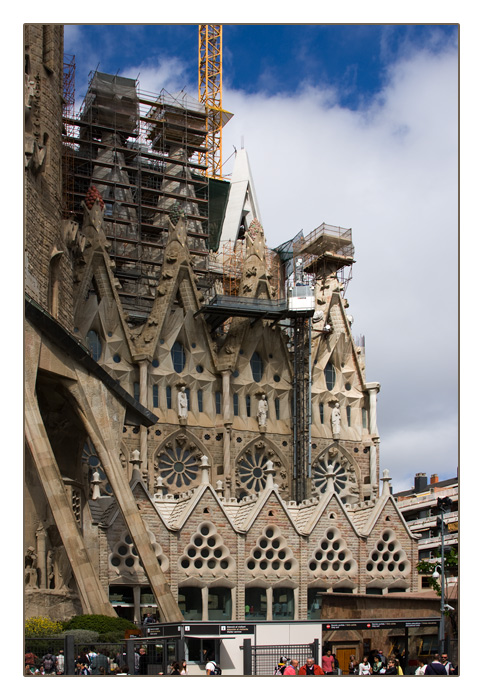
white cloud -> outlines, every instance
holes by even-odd
[[[432,454],[433,472],[457,473],[457,285],[458,203],[457,120],[458,98],[456,48],[452,45],[439,53],[410,49],[389,69],[386,87],[363,112],[338,107],[335,91],[302,87],[298,95],[245,94],[240,91],[224,90],[223,106],[236,114],[223,131],[224,161],[243,143],[248,152],[267,241],[273,247],[293,237],[302,227],[306,234],[323,222],[353,229],[356,262],[347,294],[355,320],[354,333],[366,335],[368,381],[381,381],[379,423],[385,466],[397,478],[425,467],[417,462]],[[410,461],[400,459],[402,441],[412,439],[417,424],[420,448],[412,453]],[[454,431],[439,431],[442,412]],[[433,438],[444,439],[445,449],[438,449]]]

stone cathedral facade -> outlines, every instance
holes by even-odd
[[[26,613],[65,618],[80,612],[120,614],[138,623],[149,609],[161,620],[299,620],[319,618],[321,594],[335,593],[376,595],[416,591],[417,541],[407,527],[390,492],[388,471],[379,475],[379,440],[376,411],[379,384],[365,380],[364,348],[355,345],[342,286],[336,272],[314,282],[316,312],[311,322],[310,471],[305,500],[297,502],[294,495],[293,352],[289,326],[262,318],[236,317],[213,331],[202,309],[208,294],[201,288],[189,247],[186,216],[175,208],[169,219],[163,257],[148,318],[141,324],[131,324],[119,297],[120,286],[109,251],[102,186],[88,186],[81,221],[65,218],[62,211],[62,28],[59,24],[26,26],[25,124],[25,412],[26,424],[24,528]],[[253,302],[278,300],[269,269],[267,243],[262,226],[252,217],[244,238],[238,295]]]

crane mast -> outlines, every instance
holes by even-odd
[[[214,178],[222,179],[222,128],[224,123],[222,105],[222,25],[216,24],[201,24],[199,28],[199,62],[198,100],[207,106],[207,127],[206,152],[200,155],[200,161],[207,166],[207,175]]]

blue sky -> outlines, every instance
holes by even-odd
[[[261,25],[228,24],[223,26],[223,107],[235,115],[223,131],[223,175],[229,178],[236,149],[244,146],[248,153],[268,246],[275,247],[303,229],[307,234],[323,222],[352,229],[356,263],[347,292],[355,335],[366,335],[366,380],[382,383],[378,401],[378,425],[381,436],[381,469],[389,468],[395,490],[411,487],[416,472],[439,475],[440,479],[455,476],[458,464],[458,30],[455,25],[415,24]],[[197,97],[198,25],[71,25],[65,29],[65,52],[76,56],[76,94],[79,104],[86,91],[89,71],[98,70],[139,79],[140,90],[155,93],[164,88],[173,94],[183,89]]]
[[[223,28],[223,79],[225,87],[250,93],[297,93],[303,86],[328,86],[337,89],[340,106],[356,109],[374,97],[388,80],[387,68],[410,48],[414,50],[421,48],[437,53],[445,48],[449,42],[457,43],[457,25],[386,25],[382,24],[350,25],[290,24],[286,25],[226,24]],[[74,25],[66,27],[65,51],[76,55],[77,78],[80,91],[84,93],[88,73],[95,68],[108,73],[120,73],[141,63],[147,67],[155,66],[161,58],[179,57],[191,84],[197,81],[198,24],[132,25]]]

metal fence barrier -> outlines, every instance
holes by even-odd
[[[244,675],[269,676],[273,676],[279,662],[280,657],[284,656],[288,659],[298,659],[300,666],[304,664],[307,658],[314,658],[315,662],[319,663],[319,640],[315,639],[312,643],[305,644],[271,645],[262,645],[252,646],[250,640],[245,639],[243,647],[244,657]]]

